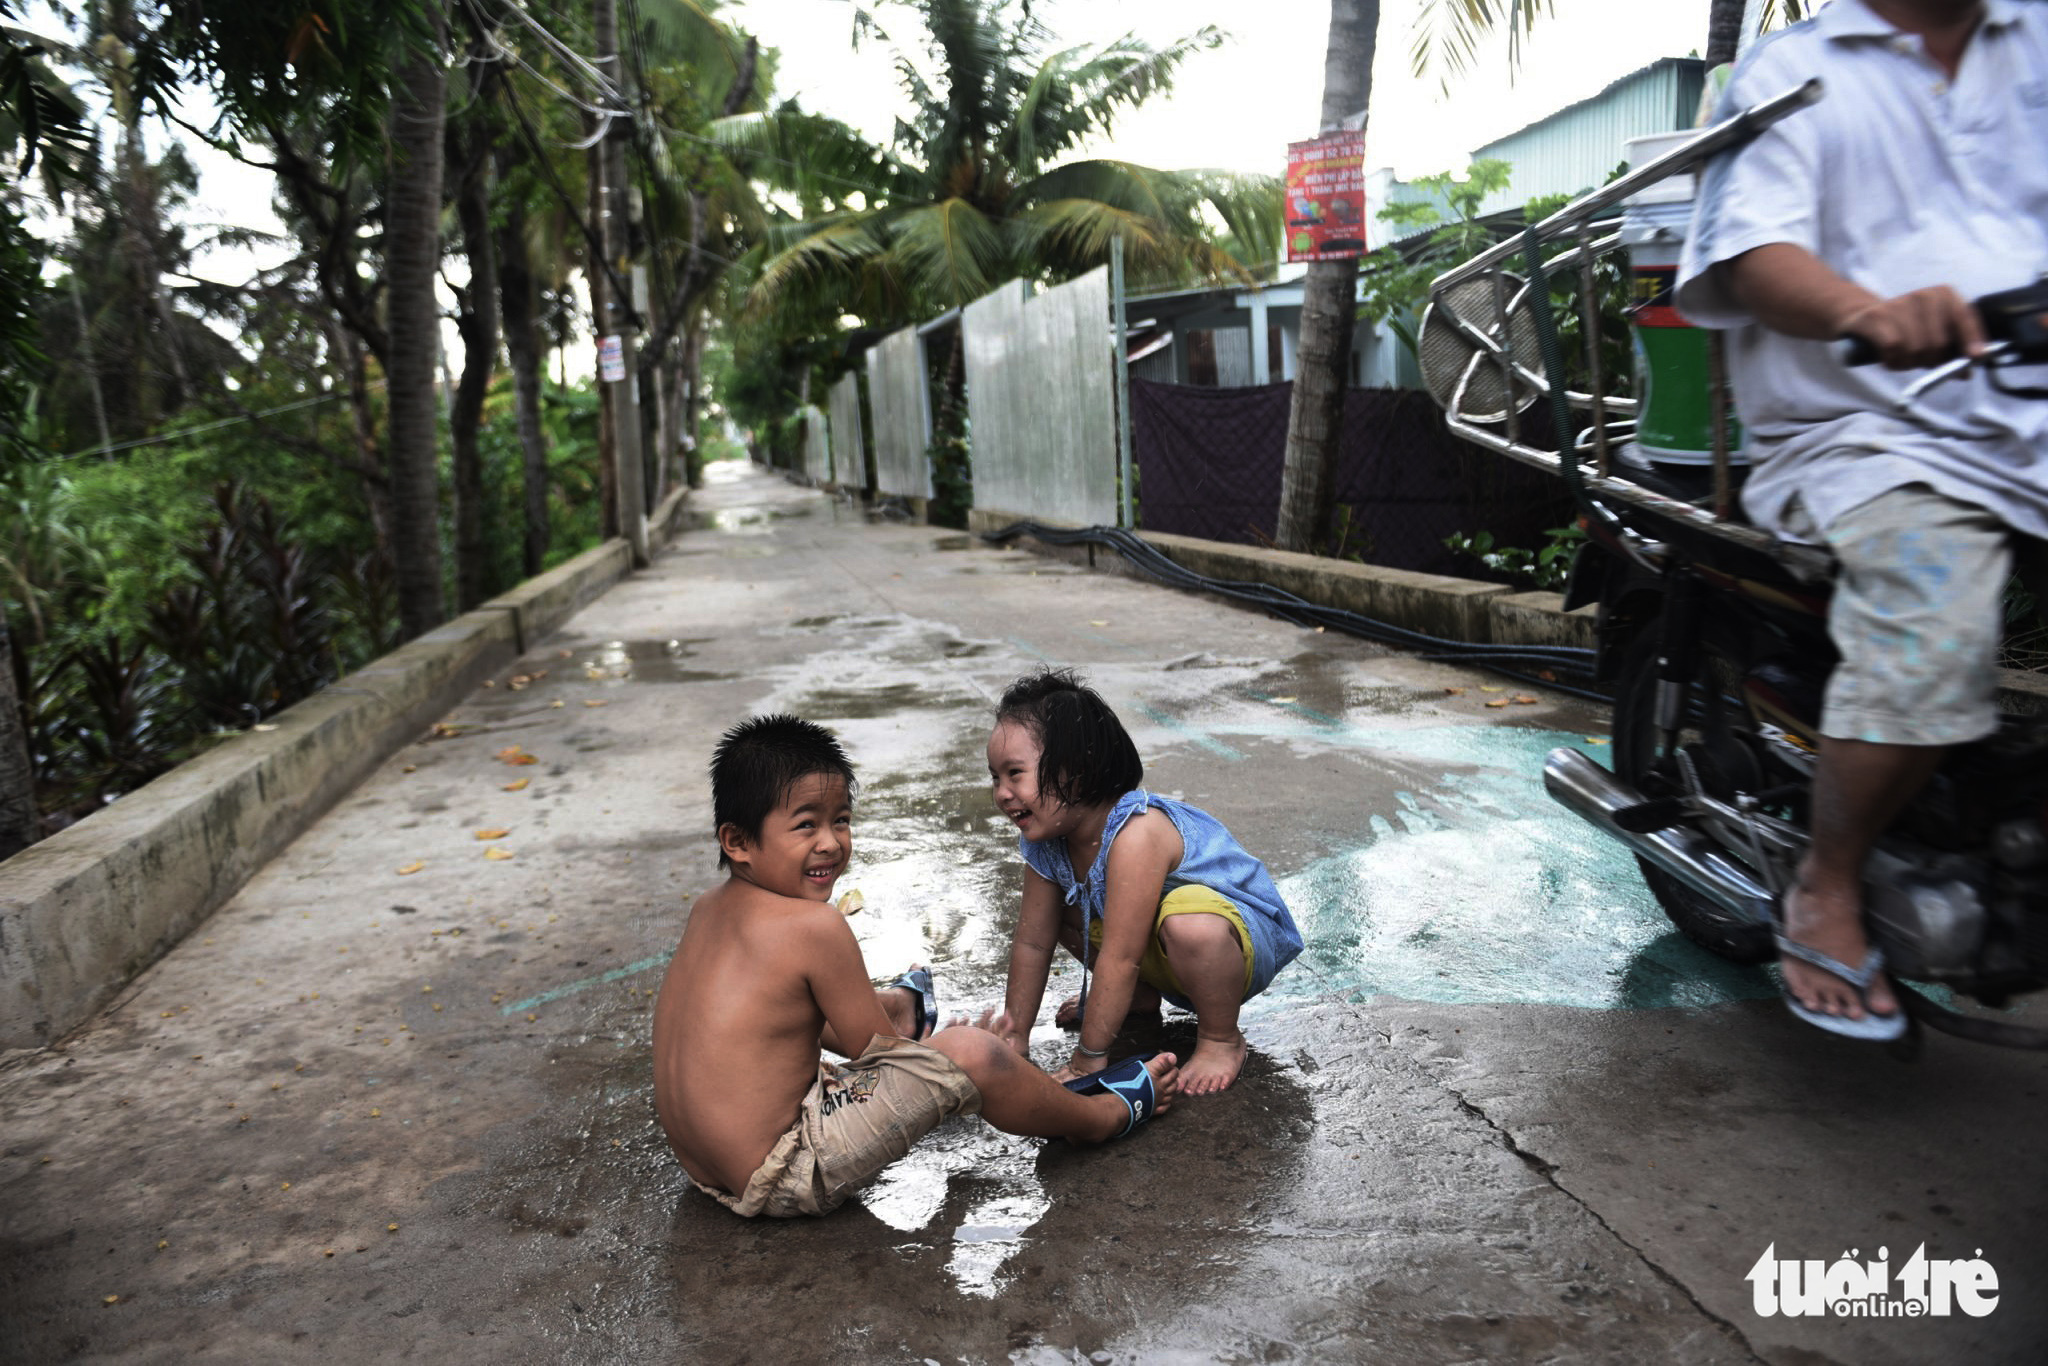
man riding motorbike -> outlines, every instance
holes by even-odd
[[[1777,933],[1789,1006],[1803,1019],[1851,1038],[1893,1039],[1906,1023],[1862,923],[1862,870],[1873,843],[1954,747],[1996,728],[1995,692],[2003,590],[2015,563],[2048,562],[2048,404],[2000,393],[1980,371],[1897,410],[1910,371],[1983,349],[1984,334],[1968,300],[2048,273],[2048,5],[2017,0],[1836,0],[1811,20],[1766,38],[1741,63],[1723,100],[1722,117],[1817,75],[1827,98],[1709,167],[1679,280],[1677,307],[1695,324],[1729,330],[1729,369],[1754,468],[1742,498],[1752,520],[1784,539],[1826,545],[1840,565],[1828,626],[1842,658],[1828,684],[1812,803],[1811,846],[1778,910]],[[1829,343],[1852,334],[1872,343],[1887,368],[1850,370]]]

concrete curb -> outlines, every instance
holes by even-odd
[[[1184,567],[1214,579],[1271,583],[1316,604],[1352,610],[1407,629],[1474,643],[1596,648],[1596,608],[1562,611],[1562,595],[1546,592],[1519,592],[1494,584],[1161,533],[1140,532],[1141,538]],[[1997,698],[2001,710],[2020,715],[2048,714],[2048,675],[2001,668]],[[1143,578],[1118,555],[1089,546],[1061,546],[1023,535],[1012,543],[1038,554]],[[972,509],[968,529],[978,535],[1027,519],[1062,529],[1079,529],[1068,524],[992,510]]]
[[[624,539],[612,539],[378,659],[274,717],[274,729],[239,735],[0,865],[0,1050],[46,1047],[86,1019],[234,895],[251,876],[376,768],[476,687],[631,571],[631,551]],[[650,517],[650,540],[665,545],[679,525],[688,490],[676,489]]]
[[[1564,613],[1559,594],[1517,591],[1502,585],[1163,533],[1139,532],[1141,538],[1182,567],[1216,580],[1260,582],[1281,588],[1315,604],[1356,612],[1406,629],[1469,643],[1565,645],[1590,648],[1595,644],[1593,608]],[[1021,536],[1013,544],[1057,558],[1136,576],[1120,555],[1086,546],[1065,547]],[[1025,518],[1002,511],[975,509],[969,513],[970,532],[995,531]],[[1032,519],[1050,527],[1062,525],[1043,519]]]

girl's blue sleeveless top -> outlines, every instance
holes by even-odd
[[[1064,840],[1033,841],[1020,837],[1019,849],[1027,864],[1061,891],[1067,904],[1081,906],[1088,921],[1104,916],[1108,854],[1125,821],[1151,807],[1169,816],[1185,846],[1181,861],[1165,878],[1164,892],[1186,885],[1201,885],[1228,897],[1242,912],[1251,941],[1253,972],[1248,997],[1263,991],[1276,973],[1300,952],[1304,944],[1288,909],[1263,862],[1248,853],[1219,821],[1200,809],[1180,801],[1154,796],[1141,789],[1128,792],[1113,806],[1106,821],[1100,849],[1084,881],[1078,877],[1069,860]]]

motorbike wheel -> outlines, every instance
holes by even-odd
[[[1617,684],[1613,712],[1615,774],[1651,800],[1684,791],[1676,750],[1696,746],[1695,753],[1729,743],[1724,728],[1734,723],[1732,697],[1739,693],[1742,670],[1727,651],[1709,642],[1701,645],[1699,676],[1692,685],[1686,720],[1673,749],[1662,749],[1655,714],[1658,644],[1652,631],[1634,643],[1624,660]],[[1646,884],[1676,928],[1695,944],[1734,964],[1749,965],[1772,961],[1777,954],[1769,928],[1724,909],[1642,859],[1637,860]]]

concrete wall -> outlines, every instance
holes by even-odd
[[[628,543],[615,538],[401,647],[273,718],[272,729],[240,735],[0,865],[0,1050],[45,1047],[83,1021],[235,894],[250,876],[373,770],[476,687],[631,571]],[[686,489],[665,498],[650,520],[650,535],[665,542],[680,524]]]

